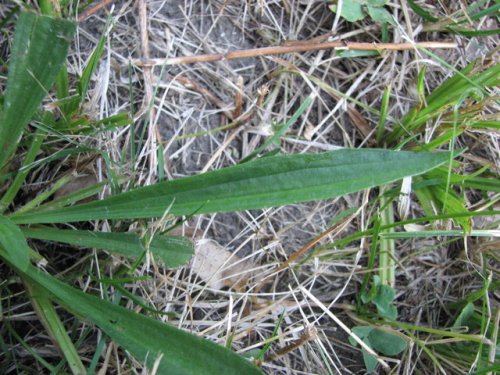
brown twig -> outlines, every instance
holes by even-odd
[[[144,97],[143,104],[148,117],[148,128],[149,136],[148,138],[152,152],[150,152],[149,156],[150,170],[155,171],[157,164],[157,158],[156,151],[159,143],[161,143],[161,136],[158,128],[156,125],[156,113],[154,105],[152,66],[148,66],[143,68],[144,88]],[[149,46],[148,19],[147,12],[147,4],[146,0],[141,0],[137,1],[139,21],[141,40],[141,52],[145,59],[148,59],[150,51]],[[167,175],[168,173],[168,164],[166,164],[167,168]]]
[[[337,223],[334,224],[323,232],[310,241],[300,249],[288,257],[286,261],[281,264],[274,272],[277,273],[281,271],[286,268],[289,264],[298,258],[306,253],[317,244],[324,238],[333,232],[338,229],[342,230],[356,215],[354,214]]]
[[[211,54],[187,56],[183,56],[171,58],[155,59],[134,59],[133,64],[140,66],[173,65],[182,64],[190,64],[200,62],[210,62],[248,58],[281,54],[323,50],[329,49],[350,50],[393,51],[410,50],[418,48],[427,48],[431,49],[448,48],[456,48],[458,44],[451,42],[432,42],[410,43],[367,43],[336,41],[331,42],[289,45],[232,51],[222,54]]]
[[[101,1],[96,1],[92,6],[88,8],[78,16],[78,22],[82,22],[83,21],[103,8],[110,4],[114,0],[99,0]]]

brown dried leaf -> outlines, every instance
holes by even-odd
[[[251,274],[252,265],[250,261],[243,260],[238,256],[219,244],[215,241],[208,239],[203,239],[196,242],[195,247],[195,254],[192,261],[191,268],[210,288],[219,289],[226,287],[232,288],[236,290],[240,290],[244,288]]]

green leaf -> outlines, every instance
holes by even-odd
[[[107,37],[107,33],[109,30],[109,19],[106,25],[106,30],[101,36],[98,43],[89,60],[82,74],[82,76],[78,83],[79,99],[81,103],[85,98],[90,82],[91,77],[94,72],[98,66],[99,60],[104,50],[105,44]]]
[[[361,5],[365,2],[361,0],[352,0],[350,1],[343,1],[342,6],[340,10],[340,15],[345,19],[350,22],[355,22],[361,20],[366,17],[365,16]],[[338,12],[337,6],[331,6],[330,9],[335,12]]]
[[[427,21],[434,22],[438,21],[439,19],[433,16],[428,12],[422,8],[413,0],[407,0],[408,4],[413,11]]]
[[[114,341],[151,369],[157,360],[161,357],[157,374],[261,374],[260,370],[242,357],[223,347],[206,340],[150,318],[94,296],[89,295],[71,287],[49,275],[42,272],[34,267],[30,267],[24,276],[41,286],[51,293],[53,299],[68,311],[84,320],[90,321],[95,324]]]
[[[393,288],[387,285],[382,284],[378,286],[377,291],[377,295],[374,297],[372,302],[376,305],[378,314],[383,317],[393,320],[395,320],[397,316],[397,309],[392,303],[395,297],[395,292]]]
[[[281,125],[277,131],[270,137],[259,147],[254,151],[242,159],[240,163],[244,163],[254,159],[257,155],[263,151],[272,144],[279,144],[280,139],[286,132],[298,119],[302,114],[311,104],[315,96],[312,94],[308,96],[297,110],[285,124]]]
[[[211,213],[263,208],[301,202],[333,198],[349,193],[398,180],[404,177],[423,173],[448,161],[450,153],[421,153],[372,149],[361,149],[357,150],[343,149],[325,153],[279,156],[265,158],[199,175],[171,181],[165,181],[151,186],[143,187],[102,200],[44,212],[27,212],[17,215],[13,215],[12,220],[17,223],[54,223],[103,219],[129,219],[161,217],[169,210],[171,214],[179,216],[197,213]]]
[[[358,326],[352,328],[352,332],[362,340],[362,341],[369,336],[369,335],[374,329],[374,327],[368,326]],[[359,344],[352,338],[354,337],[349,336],[348,341],[349,339],[350,344],[354,346],[358,346]]]
[[[181,266],[187,263],[191,258],[194,250],[191,242],[187,238],[162,235],[156,235],[148,245],[147,241],[132,233],[107,233],[79,230],[65,230],[50,228],[23,229],[24,235],[29,238],[54,241],[82,247],[102,249],[136,259],[141,257],[148,248],[155,260],[172,268]]]
[[[0,113],[0,168],[4,165],[16,148],[20,137],[24,129],[33,116],[52,85],[65,60],[68,47],[75,30],[75,24],[69,21],[43,16],[38,16],[33,13],[21,13],[17,22],[9,67],[7,86],[5,93],[3,109]]]
[[[382,7],[368,6],[367,9],[369,15],[373,20],[374,21],[380,23],[388,23],[393,25],[397,25],[393,18],[391,14],[384,8]]]
[[[370,326],[358,326],[352,328],[353,333],[357,335],[368,347],[373,348],[369,338],[370,333],[376,329]],[[364,349],[362,349],[363,359],[367,372],[370,373],[374,371],[377,366],[378,362],[376,358]],[[359,344],[350,336],[348,339],[351,345],[358,346]]]
[[[362,352],[363,356],[363,360],[367,371],[367,373],[373,373],[375,370],[378,364],[378,362],[376,358],[365,350],[363,348]]]
[[[366,0],[366,4],[371,7],[382,7],[387,4],[388,0]]]
[[[468,302],[462,310],[455,321],[453,325],[453,328],[458,329],[470,325],[470,319],[472,316],[474,312],[474,305],[472,302]]]
[[[392,356],[396,355],[400,353],[406,349],[407,344],[405,340],[399,336],[379,329],[375,329],[369,333],[368,339],[373,349],[383,354],[388,356]]]
[[[29,254],[30,250],[22,233],[18,227],[5,217],[0,215],[0,244],[5,252],[0,252],[0,253],[4,258],[22,271],[26,271],[29,265]]]

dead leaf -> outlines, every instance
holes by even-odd
[[[215,241],[210,239],[201,239],[195,243],[195,253],[191,265],[192,270],[211,288],[216,289],[221,289],[225,286],[239,291],[243,289],[251,275],[252,263],[242,259],[219,244]]]

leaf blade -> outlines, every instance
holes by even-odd
[[[145,242],[137,235],[133,233],[108,233],[83,230],[67,230],[52,228],[24,228],[23,232],[26,237],[44,240],[59,242],[71,245],[89,248],[96,248],[120,254],[135,259],[140,258],[148,249],[156,260],[171,268],[179,267],[187,263],[191,258],[194,251],[191,241],[183,237],[175,236],[158,235],[153,238],[150,243]]]
[[[129,219],[161,217],[168,211],[176,216],[204,213],[223,212],[262,208],[309,201],[327,199],[398,180],[406,176],[421,174],[448,161],[450,153],[420,153],[372,149],[354,150],[345,149],[319,154],[288,155],[265,158],[212,172],[140,188],[99,201],[38,213],[27,212],[12,217],[12,221],[19,224],[40,223],[51,223],[105,219]]]
[[[0,167],[4,165],[17,146],[18,141],[25,127],[31,119],[59,72],[65,60],[69,44],[76,28],[75,24],[70,21],[43,16],[38,16],[33,13],[27,12],[21,14],[17,22],[9,69],[8,82],[5,94],[3,110],[0,114]]]
[[[25,276],[44,288],[52,294],[55,301],[62,305],[65,309],[85,320],[89,320],[98,326],[117,343],[122,346],[138,360],[152,368],[159,355],[163,355],[158,368],[158,373],[191,374],[263,374],[260,370],[242,357],[227,349],[202,338],[190,334],[176,328],[96,297],[82,292],[67,285],[51,276],[31,267]]]
[[[29,248],[23,235],[19,228],[15,225],[7,218],[1,215],[0,216],[0,244],[5,252],[3,255],[8,261],[24,272],[29,267]]]

